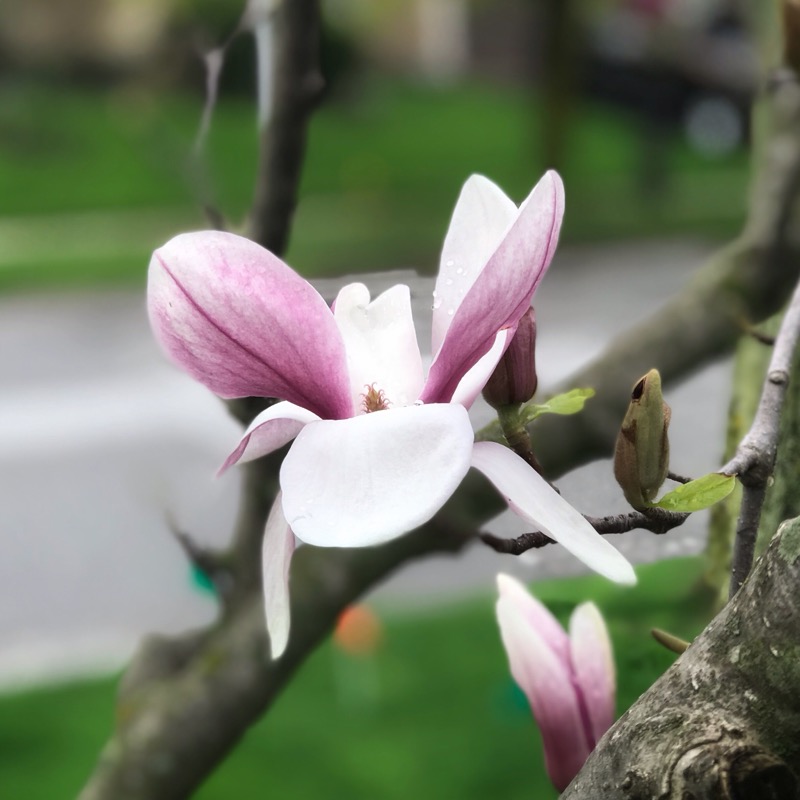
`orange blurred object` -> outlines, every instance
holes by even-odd
[[[347,608],[339,617],[334,633],[334,640],[339,647],[346,652],[353,655],[365,655],[373,653],[382,640],[383,630],[379,619],[375,613],[365,605],[354,605]]]

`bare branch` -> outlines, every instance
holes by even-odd
[[[763,503],[768,481],[773,471],[777,450],[781,411],[789,382],[792,362],[800,334],[800,283],[798,283],[777,335],[759,405],[752,425],[733,457],[722,469],[723,474],[736,474],[744,486],[741,508],[737,526],[732,565],[730,596],[734,595],[751,569]]]
[[[663,534],[684,523],[690,514],[669,512],[661,509],[652,509],[645,513],[637,511],[597,518],[585,515],[583,516],[597,532],[603,535],[626,533],[635,529],[644,529],[656,534]],[[532,531],[511,539],[499,537],[489,533],[481,533],[480,538],[485,544],[500,553],[519,555],[530,550],[556,543],[556,541],[541,531]]]
[[[295,210],[301,169],[305,151],[308,122],[321,94],[324,83],[319,68],[320,13],[318,0],[280,0],[272,20],[272,35],[270,39],[274,48],[274,64],[271,111],[267,123],[260,128],[259,153],[254,198],[250,217],[248,234],[250,238],[277,254],[282,254],[287,246],[292,216]]]

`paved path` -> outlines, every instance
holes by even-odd
[[[215,604],[190,584],[186,562],[164,525],[167,510],[201,541],[220,544],[226,540],[234,511],[238,477],[234,471],[219,481],[212,476],[239,433],[216,398],[166,364],[149,336],[141,292],[99,292],[0,297],[0,362],[3,378],[0,400],[0,686],[118,666],[145,631],[172,632],[209,621]],[[594,356],[616,332],[646,315],[680,286],[709,248],[694,242],[562,249],[537,298],[540,380],[545,387]],[[432,559],[401,571],[375,593],[381,602],[394,606],[438,602],[470,592],[492,592],[492,576],[501,569],[532,577],[581,571],[581,565],[557,547],[515,561],[476,546],[460,557]],[[673,457],[683,473],[700,474],[718,464],[729,371],[722,363],[671,392]],[[605,513],[624,507],[606,462],[581,469],[560,482],[564,494],[588,513]],[[629,536],[621,546],[639,561],[701,548],[702,518],[669,537]],[[430,281],[415,280],[418,317],[428,323]],[[523,530],[511,514],[492,529],[512,534]],[[373,295],[388,278],[369,280]],[[322,282],[322,293],[332,294],[335,283]],[[419,335],[427,343],[430,327]]]

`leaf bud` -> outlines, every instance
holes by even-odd
[[[614,475],[630,505],[637,510],[643,510],[649,507],[667,476],[669,461],[668,428],[672,412],[663,399],[660,374],[653,368],[634,385],[630,403],[617,438],[614,459]]]
[[[538,383],[535,361],[536,324],[534,309],[530,307],[520,320],[515,334],[509,346],[483,389],[483,396],[492,407],[497,408],[524,403],[531,399],[535,393]]]

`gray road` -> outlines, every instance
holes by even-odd
[[[145,631],[177,631],[212,619],[214,602],[191,585],[184,557],[168,534],[164,519],[167,510],[201,541],[223,544],[232,523],[238,477],[234,471],[218,481],[212,476],[239,433],[216,398],[166,364],[150,338],[141,292],[98,292],[0,298],[0,362],[3,378],[0,400],[0,687],[118,667]],[[602,350],[612,336],[649,313],[682,285],[709,248],[697,242],[561,249],[537,297],[539,379],[545,388]],[[475,546],[459,558],[435,559],[403,570],[375,593],[379,602],[393,606],[440,602],[471,592],[491,593],[493,576],[500,568],[528,577],[581,572],[581,565],[557,547],[515,560]],[[728,364],[719,364],[671,392],[673,462],[685,473],[700,474],[718,465],[728,382]],[[569,476],[559,484],[567,497],[587,513],[607,513],[625,508],[607,463],[596,463]],[[638,561],[698,550],[702,545],[702,514],[670,537],[627,536],[621,547]],[[430,282],[415,280],[421,344],[428,342]],[[492,529],[510,534],[524,530],[510,513]],[[367,281],[375,294],[387,277]],[[487,409],[476,409],[476,423],[486,418]]]

